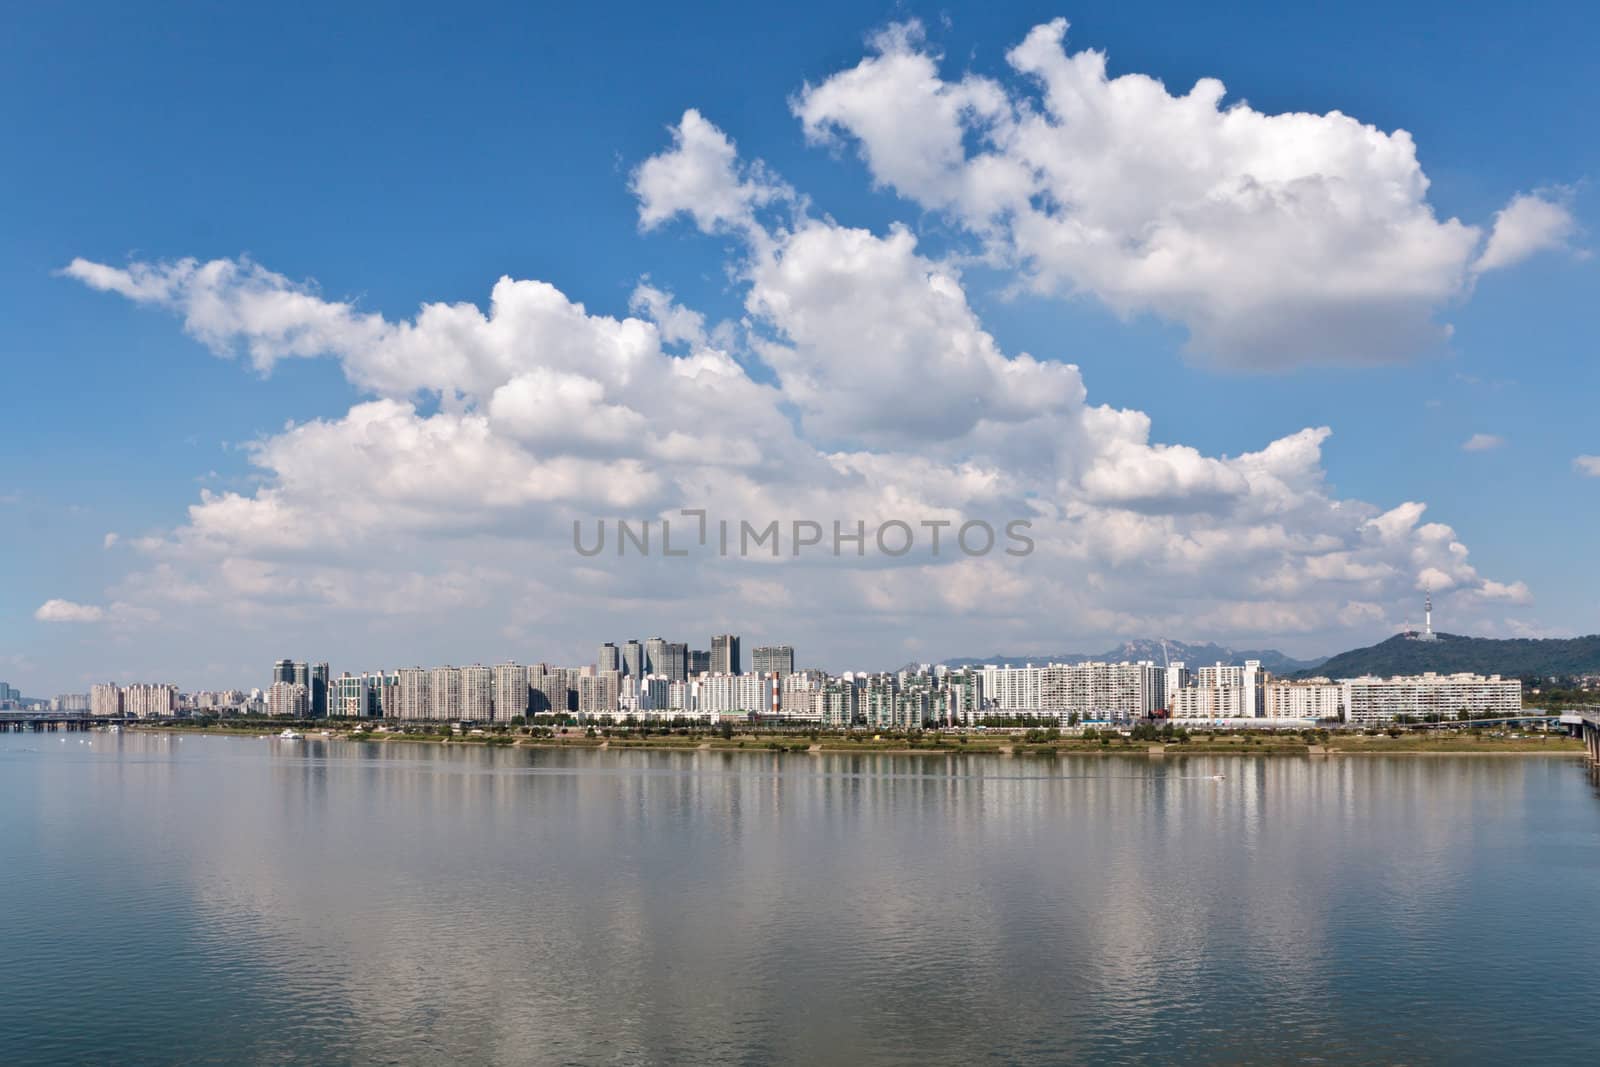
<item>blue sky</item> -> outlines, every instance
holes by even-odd
[[[455,616],[361,612],[316,601],[255,600],[217,581],[219,560],[251,556],[248,546],[214,547],[204,559],[133,544],[176,537],[204,490],[252,495],[284,479],[242,447],[312,419],[338,420],[375,391],[351,384],[342,358],[284,359],[262,375],[245,358],[217,358],[171,315],[61,275],[76,257],[107,265],[237,257],[395,322],[429,301],[485,303],[500,276],[545,280],[593,314],[624,317],[642,277],[713,322],[746,318],[745,247],[726,223],[700,234],[684,217],[642,232],[634,168],[674,144],[670,132],[691,107],[805,200],[810,216],[882,236],[897,222],[913,229],[921,254],[959,270],[967,302],[1001,351],[1078,365],[1091,403],[1148,413],[1152,440],[1231,458],[1313,425],[1331,428],[1319,462],[1330,496],[1387,508],[1418,500],[1466,546],[1477,575],[1527,592],[1488,603],[1442,598],[1447,629],[1558,634],[1597,630],[1600,578],[1584,563],[1600,509],[1600,483],[1573,463],[1600,450],[1592,415],[1597,389],[1594,234],[1599,18],[1590,5],[1540,5],[1515,17],[1487,4],[1233,5],[817,5],[789,14],[732,3],[682,9],[370,6],[37,5],[4,15],[0,60],[10,220],[0,237],[0,338],[10,402],[1,463],[0,676],[35,694],[82,689],[92,677],[169,677],[183,684],[261,684],[259,664],[283,654],[333,659],[336,669],[511,657],[576,662],[594,642],[662,631],[699,643],[715,621],[797,644],[803,661],[841,668],[958,654],[1087,648],[1159,631],[1327,653],[1380,636],[1408,616],[1403,594],[1426,564],[1382,588],[1295,594],[1329,616],[1344,601],[1381,606],[1295,630],[1207,599],[1186,616],[1126,607],[1160,600],[1159,584],[1002,621],[958,601],[904,612],[791,603],[798,575],[724,592],[743,607],[596,591],[543,616],[506,610],[501,576],[529,571],[472,543],[418,542],[416,573],[481,569],[485,589],[463,592]],[[1155,304],[1117,312],[1074,275],[1071,293],[1026,291],[1015,261],[978,263],[975,226],[872,169],[859,129],[808,138],[794,110],[803,91],[861,63],[877,30],[917,18],[944,79],[978,75],[1027,93],[1005,53],[1055,16],[1068,18],[1067,50],[1104,50],[1111,76],[1146,73],[1178,95],[1206,76],[1261,114],[1342,112],[1381,131],[1410,131],[1434,216],[1489,229],[1514,195],[1547,191],[1573,220],[1562,240],[1439,298],[1433,312],[1454,334],[1376,366],[1289,358],[1261,373],[1185,348],[1190,326]],[[296,566],[355,584],[383,581],[381,571],[338,572],[313,546]],[[1079,559],[1051,579],[1093,585],[1123,564]],[[734,344],[731,356],[759,382],[781,377],[753,349]],[[51,599],[99,610],[91,622],[39,619]],[[553,603],[563,562],[530,563]],[[1496,448],[1462,451],[1473,434],[1498,437]],[[192,589],[185,600],[162,595],[163,581]],[[682,499],[642,501],[646,514]]]

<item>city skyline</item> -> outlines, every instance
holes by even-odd
[[[0,334],[16,374],[4,498],[0,674],[26,693],[81,692],[107,675],[237,685],[260,647],[312,647],[333,663],[590,656],[584,634],[636,632],[641,643],[680,624],[742,636],[744,654],[790,641],[823,667],[1097,648],[1163,634],[1322,656],[1414,626],[1425,590],[1452,632],[1506,636],[1594,632],[1600,589],[1581,533],[1600,517],[1600,461],[1585,401],[1600,385],[1586,346],[1595,147],[1550,110],[1559,75],[1581,36],[1438,7],[1427,54],[1359,28],[1375,7],[1334,28],[1311,12],[1137,15],[1120,11],[825,7],[734,51],[703,12],[664,50],[628,42],[613,84],[554,108],[547,90],[581,77],[570,41],[599,31],[593,12],[440,39],[483,83],[412,89],[402,75],[422,41],[352,23],[352,69],[294,81],[294,117],[224,76],[239,56],[294,66],[309,45],[243,11],[196,29],[199,61],[114,9],[88,23],[40,11],[27,42],[70,41],[85,70],[66,82],[43,58],[64,49],[9,46],[12,95],[40,102],[17,119],[16,201],[32,206],[1,260],[14,303]],[[1031,523],[1029,555],[888,552],[718,555],[586,556],[573,549],[576,523],[676,521],[687,510],[736,523],[866,527]],[[216,94],[177,93],[165,73],[213,69]],[[85,145],[118,148],[118,168],[73,167]],[[121,106],[155,116],[130,139]],[[202,159],[191,148],[194,128],[218,130]]]
[[[1018,717],[1054,721],[1065,727],[1105,722],[1124,725],[1162,719],[1183,723],[1300,725],[1335,722],[1372,727],[1406,716],[1481,717],[1518,714],[1523,706],[1520,678],[1476,671],[1364,672],[1282,677],[1246,652],[1205,664],[1195,657],[1172,659],[1163,640],[1161,662],[1122,655],[1066,660],[1048,657],[1024,664],[974,661],[835,671],[798,666],[792,645],[758,645],[744,668],[739,634],[712,634],[710,652],[659,637],[600,642],[592,662],[575,666],[514,660],[342,671],[334,678],[327,662],[277,658],[267,688],[183,691],[175,684],[96,682],[87,694],[61,694],[47,701],[49,711],[143,718],[196,714],[259,715],[290,720],[371,719],[392,722],[460,721],[520,726],[547,715],[584,721],[718,721],[727,714],[776,724],[905,729],[961,727]],[[1405,637],[1429,647],[1440,639],[1432,628],[1431,597],[1425,597],[1424,626]],[[0,710],[14,708],[24,696],[0,680]]]

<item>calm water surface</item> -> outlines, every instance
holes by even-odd
[[[1144,1063],[1600,1063],[1600,796],[1580,761],[1512,757],[1063,759],[522,751],[126,734],[0,734],[0,1062],[33,1063]]]

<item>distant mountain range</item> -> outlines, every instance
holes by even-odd
[[[1301,669],[1299,673],[1341,678],[1374,675],[1418,674],[1429,670],[1441,673],[1470,672],[1517,677],[1542,677],[1600,672],[1600,635],[1550,639],[1491,639],[1439,633],[1434,641],[1418,641],[1402,633],[1372,646],[1341,653],[1327,660]]]
[[[1264,668],[1275,674],[1290,674],[1318,667],[1322,660],[1292,658],[1276,650],[1238,650],[1210,643],[1192,643],[1167,639],[1164,657],[1162,640],[1142,639],[1123,643],[1115,649],[1093,654],[1078,653],[1038,654],[1023,656],[998,655],[947,660],[945,664],[952,668],[988,665],[1011,666],[1052,663],[1070,664],[1093,661],[1114,662],[1150,660],[1160,665],[1166,661],[1185,663],[1191,670],[1221,662],[1225,664],[1241,664],[1248,660],[1259,660]]]

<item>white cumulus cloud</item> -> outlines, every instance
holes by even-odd
[[[106,617],[106,611],[102,606],[78,603],[62,599],[49,599],[39,606],[33,615],[39,621],[55,623],[91,623],[103,621]]]
[[[1474,265],[1474,271],[1482,272],[1515,265],[1539,252],[1566,247],[1576,231],[1576,223],[1570,208],[1570,192],[1558,191],[1518,195],[1497,214],[1486,246]]]
[[[52,600],[38,618],[151,622],[163,604],[204,636],[267,624],[392,662],[482,658],[514,641],[528,660],[588,648],[620,627],[677,632],[690,623],[794,640],[818,664],[856,658],[885,634],[915,633],[929,647],[971,648],[973,620],[982,619],[986,649],[1159,633],[1199,633],[1226,640],[1383,628],[1426,585],[1445,607],[1526,600],[1526,586],[1480,576],[1451,526],[1426,521],[1420,501],[1387,508],[1333,493],[1321,462],[1330,427],[1311,426],[1235,455],[1213,455],[1163,437],[1147,413],[1091,403],[1082,373],[1055,353],[1008,353],[981,323],[956,264],[929,254],[907,224],[873,231],[811,216],[802,198],[785,190],[783,213],[761,212],[786,186],[698,112],[686,112],[666,147],[634,172],[642,222],[658,230],[678,216],[737,244],[730,270],[746,312],[737,328],[713,327],[656,283],[640,283],[624,316],[583,307],[549,282],[501,277],[480,305],[428,303],[407,318],[362,309],[243,259],[111,265],[76,259],[68,272],[84,283],[175,314],[188,331],[221,353],[244,351],[264,371],[282,357],[335,359],[363,396],[342,415],[292,424],[250,446],[257,484],[250,491],[205,492],[166,533],[132,542],[143,562],[108,593],[110,609]],[[920,552],[903,559],[579,558],[570,544],[573,520],[671,518],[682,508],[705,508],[713,519],[938,522],[1029,520],[1037,551],[1020,561]],[[955,110],[974,113],[991,102],[975,90]]]
[[[1574,225],[1562,200],[1543,194],[1520,194],[1500,213],[1488,242],[1478,226],[1435,215],[1412,137],[1404,130],[1386,132],[1341,112],[1269,114],[1228,98],[1222,81],[1205,77],[1178,94],[1146,74],[1109,75],[1103,52],[1067,50],[1065,19],[1036,26],[1007,56],[1012,78],[946,77],[916,22],[894,26],[874,37],[872,55],[799,93],[793,107],[809,138],[822,142],[848,139],[858,145],[875,182],[958,222],[1042,292],[1090,293],[1121,315],[1151,313],[1187,327],[1193,350],[1222,365],[1267,370],[1311,363],[1374,363],[1404,360],[1434,347],[1449,334],[1436,315],[1468,292],[1473,277],[1565,242]]]

